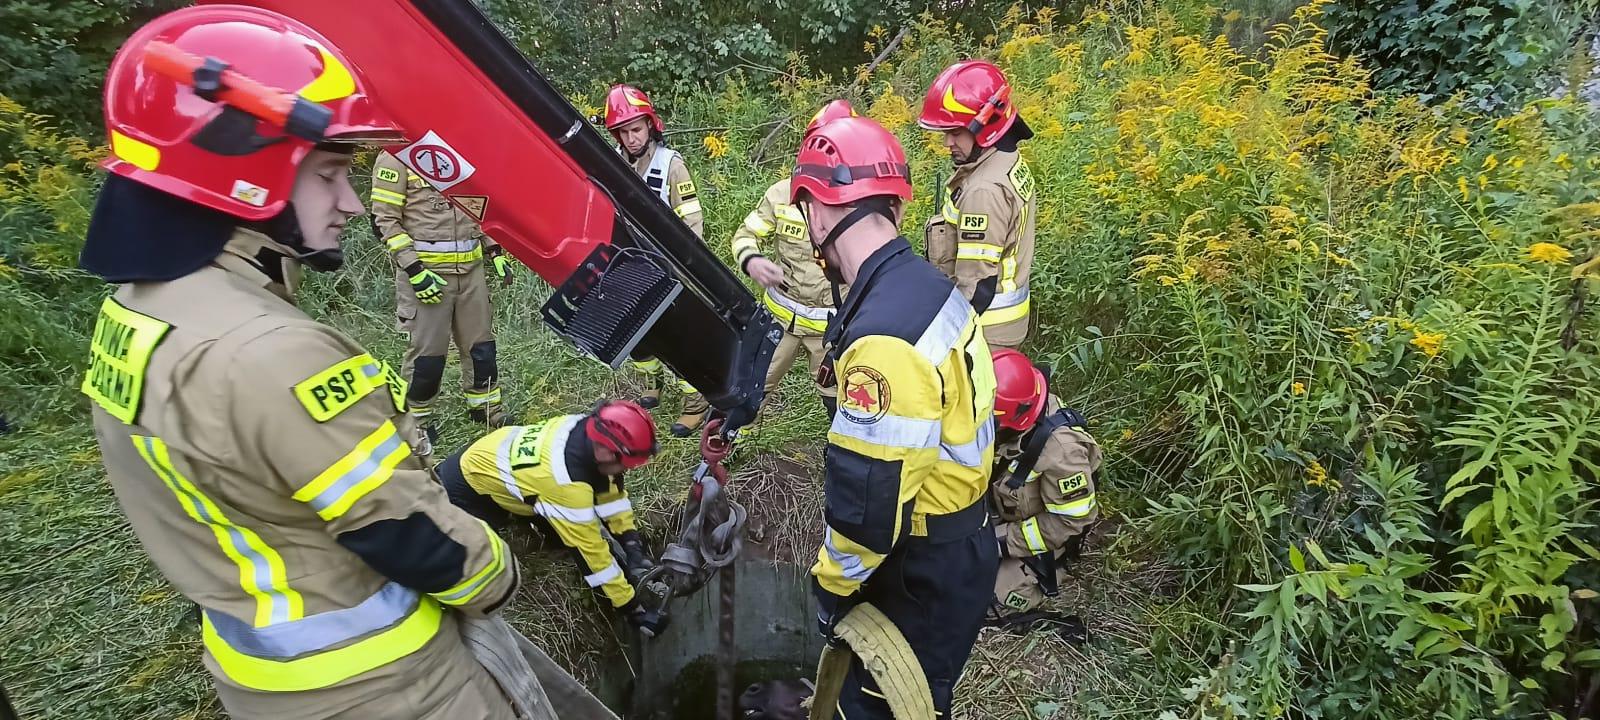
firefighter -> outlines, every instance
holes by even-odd
[[[396,271],[396,311],[399,328],[409,336],[402,372],[409,384],[407,403],[427,434],[430,447],[438,432],[432,417],[443,378],[447,353],[454,340],[462,367],[461,384],[471,421],[496,428],[506,421],[498,375],[485,259],[503,285],[512,279],[511,257],[479,228],[475,220],[388,152],[380,152],[373,163],[371,202],[374,227],[387,247]]]
[[[784,335],[771,359],[765,382],[765,397],[770,398],[803,349],[807,353],[811,376],[817,377],[824,355],[823,336],[835,305],[832,287],[813,260],[804,219],[797,208],[790,203],[790,179],[786,177],[768,188],[755,209],[750,212],[733,235],[732,250],[736,265],[765,289],[764,302],[784,330]],[[823,106],[806,127],[803,137],[807,137],[823,124],[839,118],[856,116],[847,100],[837,99]],[[830,416],[835,412],[837,388],[819,386],[818,391]],[[772,237],[772,259],[762,253],[761,243]]]
[[[895,137],[869,118],[844,118],[824,125],[803,141],[793,174],[791,200],[805,215],[815,257],[830,282],[850,285],[851,293],[828,327],[829,363],[841,391],[825,452],[825,537],[812,570],[821,631],[833,643],[842,629],[856,634],[851,618],[875,608],[899,631],[932,690],[931,706],[948,716],[953,691],[990,604],[998,557],[984,501],[993,454],[994,376],[988,348],[971,304],[948,279],[915,253],[896,228],[911,193],[906,156]],[[839,717],[890,718],[883,687],[858,658],[851,662],[838,703]]]
[[[1065,407],[1050,390],[1047,375],[1019,351],[998,348],[993,355],[996,383],[995,414],[999,425],[992,493],[1001,522],[995,527],[1002,559],[995,589],[996,611],[1002,615],[1031,611],[1057,592],[1059,570],[1066,561],[1076,557],[1084,534],[1098,517],[1094,480],[1101,464],[1101,451],[1080,413]]]
[[[657,450],[654,424],[648,412],[631,401],[602,402],[590,413],[558,416],[533,426],[510,426],[491,432],[440,463],[437,471],[453,503],[497,529],[506,529],[514,519],[527,519],[552,532],[579,556],[586,584],[603,595],[616,610],[649,637],[659,633],[665,624],[662,617],[646,612],[636,600],[634,586],[653,566],[637,527],[623,478],[624,471],[646,465]],[[608,538],[614,538],[621,547],[621,565],[613,554]]]
[[[169,583],[198,606],[203,662],[232,718],[514,718],[512,707],[460,637],[458,613],[480,617],[506,604],[519,580],[506,544],[484,524],[453,506],[413,449],[420,436],[397,374],[345,335],[296,309],[290,291],[301,269],[336,272],[343,262],[338,239],[345,222],[364,210],[348,180],[355,142],[400,138],[363,89],[367,82],[340,52],[312,29],[278,13],[235,6],[198,6],[167,13],[128,39],[108,70],[104,103],[112,151],[80,264],[117,287],[98,312],[83,391],[91,400],[94,430],[112,488],[140,543]],[[196,71],[177,82],[145,59],[156,40],[195,57]],[[263,86],[300,92],[289,123],[260,108],[289,95],[267,97],[231,80],[239,74]],[[317,114],[332,112],[324,132],[296,122]]]
[[[978,311],[988,344],[994,347],[1019,347],[1029,331],[1029,282],[1034,255],[1036,192],[1030,168],[1017,152],[1018,143],[1033,136],[1011,99],[1011,87],[998,67],[986,61],[970,60],[954,64],[940,73],[928,90],[919,119],[920,127],[943,133],[943,143],[950,153],[955,168],[943,191],[938,214],[930,218],[925,229],[926,252],[930,260],[953,280]]]
[[[704,238],[702,211],[697,189],[680,154],[665,144],[664,125],[647,95],[633,86],[618,83],[609,90],[605,112],[605,126],[617,141],[619,150],[652,191],[656,193],[698,237]],[[674,437],[686,437],[699,427],[710,409],[709,402],[690,385],[680,379],[679,388],[684,395],[682,413],[669,429]],[[647,375],[650,383],[639,403],[648,410],[657,407],[667,371],[659,360],[653,357],[631,363],[635,369]]]

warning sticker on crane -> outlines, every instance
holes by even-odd
[[[430,130],[419,140],[403,149],[398,156],[400,160],[439,191],[444,191],[470,178],[477,169],[437,134]]]

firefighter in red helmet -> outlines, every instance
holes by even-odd
[[[1030,611],[1057,592],[1059,572],[1064,562],[1076,556],[1084,534],[1098,517],[1094,478],[1101,464],[1101,452],[1080,413],[1065,407],[1050,389],[1048,375],[1020,352],[1009,349],[998,349],[993,354],[996,384],[995,416],[999,426],[992,491],[1001,522],[996,528],[1002,558],[995,590],[996,612],[1001,615]]]
[[[989,351],[970,302],[928,262],[917,256],[896,229],[911,195],[908,162],[896,138],[870,118],[851,117],[826,123],[803,141],[792,176],[791,200],[804,214],[814,257],[831,283],[850,284],[850,295],[828,327],[828,363],[841,390],[825,453],[825,536],[812,571],[821,632],[833,644],[866,630],[874,611],[886,616],[895,633],[885,633],[911,662],[897,670],[925,675],[932,696],[907,699],[949,716],[953,692],[988,608],[998,559],[984,501],[992,461],[994,377]],[[885,694],[903,685],[883,682],[859,659],[851,659],[835,712],[851,719],[892,717]]]
[[[771,360],[765,382],[765,397],[770,398],[803,349],[809,357],[811,375],[816,378],[824,359],[823,335],[835,308],[834,288],[813,260],[804,218],[790,200],[792,182],[787,176],[771,185],[734,234],[731,243],[735,264],[765,289],[764,303],[785,332]],[[857,115],[847,100],[837,99],[828,103],[813,116],[804,131],[802,140],[830,121]],[[818,385],[818,391],[830,415],[835,411],[837,387]],[[771,240],[765,254],[762,246]]]
[[[646,612],[635,598],[635,585],[654,565],[647,554],[624,483],[623,472],[646,465],[657,451],[655,428],[650,413],[631,401],[603,401],[591,413],[556,416],[536,425],[504,427],[485,436],[443,461],[436,470],[453,502],[497,529],[504,529],[516,519],[532,522],[556,536],[579,557],[586,585],[602,594],[611,606],[650,637],[664,628],[664,617]],[[614,538],[623,552],[615,558],[609,540]]]
[[[1018,347],[1028,335],[1030,305],[1029,282],[1034,253],[1036,190],[1029,166],[1018,154],[1017,143],[1033,136],[1016,109],[1011,86],[998,67],[986,61],[968,60],[949,66],[933,81],[925,98],[918,125],[941,134],[955,166],[935,213],[925,228],[928,259],[954,280],[978,311],[986,338],[993,347]]]
[[[684,222],[695,234],[703,239],[703,215],[697,189],[680,154],[666,144],[663,133],[664,125],[648,96],[642,91],[629,85],[619,84],[612,87],[607,96],[604,123],[618,143],[618,149],[644,181]],[[675,437],[685,437],[699,427],[710,409],[709,402],[690,385],[680,379],[679,387],[684,396],[682,413],[669,430]],[[646,375],[650,384],[640,400],[642,406],[650,410],[657,406],[667,371],[657,358],[633,361],[634,368]]]
[[[336,47],[310,28],[278,13],[238,6],[199,6],[176,11],[149,22],[125,43],[107,72],[104,108],[112,152],[80,264],[118,287],[99,310],[83,392],[92,400],[93,423],[110,484],[140,543],[166,578],[200,609],[202,655],[223,706],[233,718],[514,718],[513,708],[461,638],[458,615],[490,614],[512,597],[518,574],[502,539],[452,504],[413,449],[421,439],[396,373],[344,334],[301,313],[292,298],[301,268],[335,272],[343,262],[338,238],[346,221],[364,210],[347,179],[355,146],[401,139],[365,90],[366,82]]]

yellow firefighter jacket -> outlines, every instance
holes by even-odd
[[[539,425],[502,427],[476,441],[462,454],[460,465],[463,476],[476,492],[489,498],[506,511],[523,517],[538,516],[547,521],[564,544],[580,553],[588,570],[584,579],[591,588],[600,588],[616,608],[631,602],[635,593],[613,556],[601,528],[602,520],[614,536],[636,529],[633,511],[621,477],[604,477],[593,467],[591,443],[581,426],[582,414],[554,417]]]
[[[766,288],[764,301],[776,320],[791,334],[806,336],[823,335],[834,308],[832,287],[814,260],[805,220],[798,208],[790,204],[790,179],[784,178],[771,186],[733,235],[732,248],[736,265],[742,269],[750,258],[763,255],[761,243],[774,237],[771,259],[784,270],[783,288]]]
[[[863,265],[829,334],[839,386],[839,402],[825,452],[825,538],[812,571],[822,588],[841,597],[852,595],[905,537],[929,536],[953,517],[978,519],[962,531],[979,529],[987,519],[981,501],[987,489],[994,448],[993,405],[995,382],[990,354],[969,301],[901,238],[877,250]]]
[[[383,239],[398,269],[410,271],[415,263],[441,274],[457,275],[470,273],[481,268],[484,249],[497,247],[496,243],[483,233],[476,220],[458,208],[393,155],[385,151],[378,154],[374,161],[372,181],[371,208],[377,232]]]
[[[651,141],[640,156],[629,161],[632,167],[646,183],[684,222],[699,237],[704,238],[702,210],[696,186],[681,156],[675,151],[658,142]]]
[[[1083,427],[1063,426],[1056,429],[1043,447],[1033,469],[1020,488],[1012,489],[1008,484],[1026,444],[1027,433],[999,445],[996,451],[996,476],[993,488],[1001,520],[1010,524],[1006,539],[1009,556],[1018,557],[1060,551],[1068,540],[1086,530],[1098,517],[1094,477],[1101,465],[1101,452],[1097,443]],[[1051,394],[1040,417],[1045,418],[1062,408],[1059,399]]]
[[[1030,168],[1017,152],[988,148],[973,162],[958,166],[948,182],[940,213],[928,221],[926,242],[928,257],[940,270],[955,280],[963,295],[981,306],[983,296],[991,296],[980,320],[989,343],[997,347],[1016,347],[1028,336],[1030,304],[1029,282],[1035,247],[1036,195]]]
[[[437,670],[410,660],[438,656],[437,643],[461,643],[451,610],[483,615],[511,597],[518,576],[505,544],[486,525],[454,507],[411,447],[418,430],[404,408],[404,389],[395,372],[341,333],[304,315],[256,263],[261,248],[288,251],[263,236],[240,229],[213,263],[175,281],[123,284],[102,304],[91,346],[91,367],[81,389],[93,400],[93,423],[110,483],[137,537],[164,577],[201,608],[203,661],[221,684],[274,693],[314,690],[362,681],[363,693],[425,681]]]

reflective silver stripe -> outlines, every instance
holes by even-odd
[[[1096,506],[1095,496],[1092,494],[1084,498],[1063,504],[1046,503],[1046,509],[1053,514],[1079,518],[1088,516]]]
[[[597,515],[594,507],[582,508],[573,508],[555,505],[540,501],[534,505],[535,512],[548,519],[559,519],[570,523],[581,524],[597,521]]]
[[[977,468],[985,468],[989,465],[984,461],[983,453],[991,447],[994,441],[994,424],[992,420],[979,425],[974,441],[960,445],[952,445],[941,443],[940,452],[940,460],[954,462],[966,467]]]
[[[997,293],[994,297],[988,309],[990,311],[1012,307],[1023,304],[1028,301],[1030,293],[1028,286],[1025,286],[1014,291]]]
[[[362,637],[394,625],[412,613],[418,607],[419,597],[416,591],[394,582],[389,582],[372,595],[354,607],[326,612],[287,622],[256,628],[227,614],[205,609],[206,616],[220,637],[231,647],[244,654],[262,658],[287,659],[324,650],[338,644]]]
[[[670,204],[670,184],[667,179],[673,157],[677,157],[677,153],[669,148],[658,145],[644,176],[647,182],[652,179],[659,179],[660,185],[657,191],[663,203]]]
[[[935,367],[940,366],[959,341],[973,311],[969,300],[962,296],[958,289],[953,289],[932,321],[915,344],[916,350]]]
[[[398,431],[389,423],[383,428],[388,431],[388,436],[372,449],[369,454],[320,493],[307,501],[312,508],[320,513],[339,502],[355,486],[381,473],[387,476],[403,458],[392,457],[403,443]]]
[[[595,507],[595,511],[600,518],[610,518],[628,512],[632,511],[631,502],[626,498],[616,500],[601,504]]]
[[[830,558],[841,566],[844,578],[858,582],[864,581],[872,574],[872,569],[866,567],[862,559],[857,555],[841,550],[836,546],[834,532],[831,527],[826,529],[824,547]]]
[[[434,242],[427,241],[413,240],[413,246],[419,252],[433,252],[437,253],[448,252],[469,252],[477,248],[479,244],[476,239]]]
[[[568,441],[570,434],[584,416],[578,415],[571,415],[562,419],[555,429],[551,443],[547,448],[541,448],[541,452],[548,452],[550,457],[545,460],[549,462],[557,485],[566,485],[571,483],[571,476],[566,464],[564,450]]]
[[[509,494],[520,502],[525,502],[523,493],[518,486],[512,471],[510,459],[512,448],[526,429],[523,425],[510,430],[502,441],[496,455],[496,463],[502,482]]]
[[[586,575],[584,579],[588,586],[592,588],[600,587],[606,583],[621,576],[621,567],[614,562],[606,568],[593,574]]]
[[[939,420],[918,419],[892,415],[885,415],[869,422],[867,418],[857,419],[845,405],[841,404],[832,424],[830,432],[880,446],[920,449],[936,447],[940,443],[941,424]]]
[[[817,308],[802,304],[784,295],[775,289],[767,288],[766,295],[776,304],[799,316],[812,320],[825,323],[834,315],[834,308]]]

